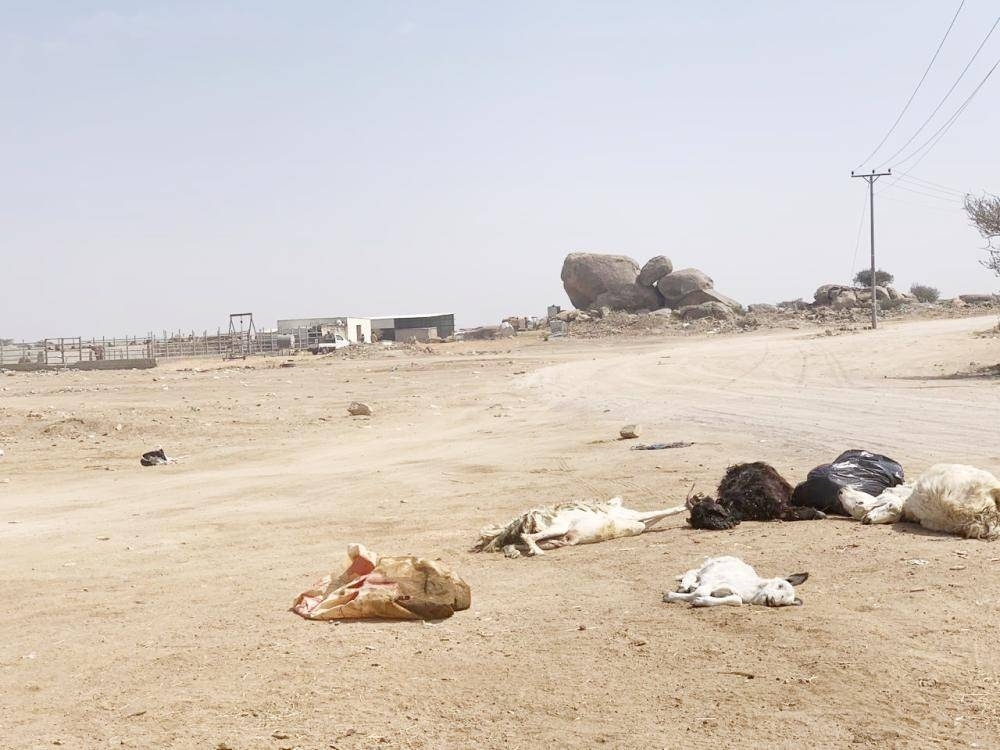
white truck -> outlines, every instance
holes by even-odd
[[[325,336],[308,350],[313,354],[319,354],[332,352],[344,348],[348,347],[352,344],[341,334],[337,333],[331,335]]]

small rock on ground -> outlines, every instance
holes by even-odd
[[[638,438],[641,432],[640,426],[636,424],[628,424],[621,428],[620,433],[620,437],[623,439],[633,439]]]

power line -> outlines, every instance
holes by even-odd
[[[897,164],[902,164],[907,162],[919,153],[930,144],[930,146],[927,150],[913,166],[911,169],[915,168],[919,163],[933,148],[943,137],[962,113],[978,92],[989,79],[1000,64],[999,58],[987,73],[986,75],[952,116],[923,144],[906,157],[900,160]],[[996,20],[1000,23],[1000,17]]]
[[[908,173],[902,173],[898,176],[907,183],[915,185],[924,189],[935,190],[948,194],[964,197],[968,191],[959,190],[920,178],[914,176]]]
[[[982,80],[950,118],[923,144],[899,163],[907,162],[927,146],[927,149],[907,171],[895,175],[895,179],[879,193],[897,186],[898,181],[910,175],[937,144],[941,140],[982,87],[988,80],[1000,64],[999,58]]]
[[[949,203],[955,203],[959,201],[958,197],[952,196],[947,197],[914,189],[903,185],[898,185],[895,181],[878,193],[880,195],[884,193],[887,190],[894,188],[916,194],[940,200]]]
[[[964,6],[965,0],[962,0],[957,9],[942,39],[919,81],[894,122],[886,134],[873,150],[856,168],[858,170],[876,154],[892,134],[909,108],[929,73],[953,27],[957,19],[959,14]]]
[[[992,27],[958,77],[932,112],[911,137],[894,153],[880,164],[879,168],[892,161],[909,146],[931,121],[941,108],[961,81],[981,51],[992,34],[1000,23],[1000,16],[998,16]]]
[[[961,210],[960,208],[954,209],[946,208],[942,206],[934,205],[916,201],[911,201],[891,196],[880,195],[881,198],[897,203],[904,204],[911,206],[919,207],[924,210],[928,210],[944,214],[954,215],[955,210]]]

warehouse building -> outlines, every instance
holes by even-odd
[[[455,315],[451,314],[402,315],[370,318],[372,334],[384,341],[394,341],[405,342],[414,339],[418,341],[426,341],[433,337],[446,338],[453,335],[455,331]]]

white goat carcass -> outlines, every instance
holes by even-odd
[[[677,578],[680,582],[677,592],[664,593],[663,602],[685,601],[696,607],[705,607],[723,605],[740,606],[745,603],[772,606],[802,605],[802,601],[796,597],[794,587],[804,582],[808,577],[808,573],[793,574],[785,578],[761,579],[753,568],[738,558],[731,556],[707,558],[700,568],[692,569]]]
[[[591,543],[640,534],[664,518],[685,512],[687,508],[683,505],[661,510],[644,512],[622,507],[620,498],[616,497],[606,502],[573,502],[529,510],[503,525],[487,527],[481,530],[479,542],[473,547],[474,551],[503,551],[507,558],[520,557],[522,547],[529,556],[542,555],[545,549]]]
[[[950,533],[965,537],[993,540],[1000,537],[1000,481],[993,474],[975,467],[958,464],[936,464],[922,474],[913,486],[901,485],[890,488],[876,497],[848,488],[841,491],[841,502],[846,512],[863,523],[882,524],[904,521],[914,522],[929,530]]]

